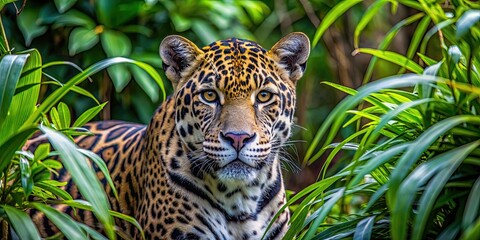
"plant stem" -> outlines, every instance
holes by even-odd
[[[3,24],[2,19],[0,14],[0,30],[2,35],[3,41],[5,44],[6,49],[9,54],[11,52],[8,42],[7,38]]]

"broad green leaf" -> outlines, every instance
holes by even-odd
[[[60,13],[63,13],[69,9],[75,4],[77,0],[56,0],[54,1],[57,8]]]
[[[48,143],[43,143],[39,145],[38,145],[35,150],[34,155],[34,159],[37,161],[42,160],[46,158],[50,152],[50,144]]]
[[[132,44],[130,40],[126,35],[121,32],[112,30],[104,30],[100,35],[101,43],[103,48],[105,52],[108,57],[119,57],[123,56],[124,57],[129,56],[131,52]]]
[[[457,29],[456,34],[457,39],[461,39],[465,34],[469,32],[472,27],[480,21],[480,10],[475,10],[471,9],[473,10],[466,11],[458,20],[456,24]]]
[[[316,46],[318,42],[323,35],[326,30],[339,18],[348,10],[358,3],[362,2],[362,0],[344,0],[336,4],[326,15],[322,20],[322,21],[317,29],[312,42],[312,46]]]
[[[87,110],[79,116],[75,122],[73,123],[73,127],[81,127],[83,126],[97,115],[104,107],[107,103],[108,102],[105,102],[98,106],[93,107]]]
[[[25,126],[15,134],[1,144],[0,145],[0,172],[3,172],[5,169],[10,163],[17,150],[20,150],[27,140],[37,129],[36,127],[29,126]]]
[[[95,22],[87,15],[81,12],[74,9],[71,10],[61,15],[57,18],[56,19],[54,25],[53,23],[53,28],[56,28],[66,26],[81,26],[89,29],[93,29],[95,26]]]
[[[57,150],[64,166],[70,173],[73,180],[76,184],[80,192],[85,199],[92,203],[95,216],[99,219],[105,229],[107,236],[111,237],[114,235],[113,224],[113,220],[109,212],[110,207],[108,199],[105,192],[94,171],[85,159],[85,158],[77,149],[74,143],[65,136],[54,130],[41,125],[40,128],[48,138],[53,147]]]
[[[420,74],[423,72],[423,68],[419,65],[413,61],[400,54],[393,52],[389,51],[385,51],[373,49],[364,48],[360,48],[355,51],[357,52],[370,54],[384,60],[388,61],[406,69],[414,73]]]
[[[210,26],[207,22],[200,19],[199,19],[192,21],[192,25],[191,27],[193,31],[197,35],[198,35],[203,42],[203,43],[207,45],[220,39],[216,32],[218,32]]]
[[[39,36],[43,34],[47,31],[47,27],[45,26],[40,26],[36,20],[38,19],[39,13],[39,8],[24,8],[21,14],[17,16],[18,26],[24,37],[26,46],[30,46],[31,43],[34,38]]]
[[[4,119],[3,126],[0,119],[0,144],[2,141],[1,137],[8,138],[18,130],[33,112],[35,110],[40,90],[41,76],[42,72],[41,68],[42,62],[40,54],[36,49],[24,51],[23,53],[30,54],[23,68],[22,74],[19,80],[18,79],[17,89],[33,84],[34,86],[29,87],[28,89],[14,95],[11,102],[8,112],[8,116]]]
[[[23,211],[8,205],[1,206],[6,213],[12,226],[15,230],[16,233],[20,239],[36,239],[40,240],[41,238],[39,233],[37,229],[29,215]]]
[[[31,203],[32,206],[41,212],[44,213],[47,218],[69,239],[86,239],[88,238],[86,234],[75,220],[74,221],[71,217],[64,213],[47,205],[39,203]]]
[[[15,2],[17,0],[0,0],[0,10],[2,10],[5,5],[9,3]]]
[[[15,91],[17,85],[21,74],[25,64],[29,55],[27,54],[23,54],[21,55],[7,55],[2,58],[0,62],[0,129],[3,128],[4,121],[8,114],[9,110]],[[3,138],[9,137],[3,134],[0,139],[0,145],[5,139]]]
[[[31,114],[29,119],[25,122],[24,126],[30,123],[34,123],[40,119],[43,113],[49,110],[64,96],[72,89],[72,87],[78,84],[86,79],[90,76],[106,68],[115,64],[124,63],[128,63],[133,64],[141,68],[149,74],[157,83],[162,91],[164,98],[165,96],[165,91],[162,79],[158,73],[154,68],[147,64],[137,61],[125,58],[119,57],[108,59],[96,63],[91,66],[75,76],[69,80],[61,87],[57,89],[53,92],[47,97],[33,114]]]
[[[61,129],[66,129],[70,127],[71,119],[70,111],[68,106],[65,103],[61,102],[60,102],[57,107],[61,125]]]
[[[148,95],[152,102],[157,102],[159,98],[159,94],[160,90],[158,85],[150,78],[149,77],[147,73],[141,69],[134,67],[130,68],[130,69],[134,76],[134,78],[137,83],[142,89]]]
[[[99,39],[99,38],[95,30],[96,29],[92,29],[83,27],[78,27],[74,29],[73,29],[71,33],[70,33],[68,45],[69,53],[70,56],[73,56],[80,52],[88,50],[98,43]]]
[[[116,65],[112,66],[107,69],[109,76],[110,76],[116,91],[117,92],[121,92],[127,85],[130,82],[131,78],[131,74],[127,66],[123,65]]]

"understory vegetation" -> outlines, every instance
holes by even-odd
[[[53,238],[86,239],[114,239],[125,235],[115,227],[114,218],[121,218],[139,227],[135,218],[111,211],[105,193],[91,165],[103,171],[109,184],[113,184],[102,159],[90,151],[80,149],[70,140],[75,136],[89,133],[81,127],[90,120],[111,118],[147,123],[153,111],[172,90],[161,69],[158,46],[162,38],[170,34],[180,34],[201,45],[232,36],[255,40],[267,48],[285,34],[294,31],[304,31],[312,40],[312,52],[304,78],[297,85],[297,124],[307,130],[296,129],[294,140],[301,142],[290,155],[302,165],[303,173],[286,173],[286,186],[291,189],[287,206],[292,212],[287,239],[480,239],[480,4],[476,1],[382,0],[368,1],[354,0],[188,1],[124,0],[101,1],[74,0],[32,1],[1,0],[0,5],[0,212],[2,238],[41,239],[28,212],[32,209],[43,212],[62,232]],[[105,231],[100,233],[52,207],[56,203],[94,212]],[[74,199],[60,188],[66,184],[49,179],[63,167],[68,169],[85,200]],[[22,147],[38,130],[46,135],[46,141],[33,152]]]

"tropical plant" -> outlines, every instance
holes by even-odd
[[[478,71],[480,67],[480,5],[473,1],[389,1],[377,0],[370,5],[358,23],[354,36],[356,45],[364,27],[389,3],[394,11],[401,5],[415,10],[412,15],[396,24],[386,35],[380,43],[378,49],[358,48],[356,54],[363,53],[373,55],[365,75],[365,85],[356,90],[333,83],[323,83],[350,95],[338,104],[323,123],[310,145],[304,160],[306,166],[326,155],[326,161],[318,181],[291,197],[287,204],[293,211],[286,239],[341,239],[345,238],[362,239],[480,239],[480,233],[480,114],[480,75]],[[348,10],[361,1],[341,1],[326,15],[313,40],[313,45],[317,44],[325,30]],[[416,22],[408,51],[404,54],[388,50],[394,38],[401,29]],[[378,60],[388,61],[398,65],[400,74],[369,82]],[[353,127],[357,130],[339,142],[334,143],[340,128]],[[326,171],[335,158],[341,170],[333,174]]]
[[[199,43],[208,44],[219,39],[233,36],[254,39],[247,27],[261,21],[269,10],[262,1],[183,1],[125,0],[96,1],[80,0],[56,0],[54,1],[29,1],[19,16],[14,16],[15,9],[11,6],[6,13],[12,17],[5,19],[9,22],[11,36],[18,35],[13,41],[16,48],[20,50],[29,47],[37,48],[48,61],[68,59],[83,68],[103,59],[111,57],[126,57],[148,63],[157,68],[161,68],[161,61],[158,55],[158,49],[161,39],[170,34],[181,34]],[[107,74],[96,76],[99,80],[93,83],[80,85],[92,93],[98,93],[98,98],[110,102],[102,112],[103,119],[113,118],[146,123],[150,121],[151,114],[158,106],[161,101],[162,89],[142,71],[129,65],[115,65],[107,69]],[[76,111],[83,111],[90,103],[72,98],[65,99],[66,103]],[[73,74],[73,69],[59,68],[55,72],[56,78],[65,78]],[[170,90],[168,82],[166,91]]]
[[[139,226],[135,219],[117,212],[111,212],[107,196],[91,165],[86,159],[90,159],[104,174],[109,184],[114,188],[104,161],[92,152],[80,149],[71,140],[72,136],[89,133],[82,126],[99,112],[105,104],[101,104],[88,92],[77,85],[97,72],[117,64],[126,63],[141,68],[158,83],[159,87],[163,89],[162,80],[157,72],[148,64],[125,58],[112,58],[100,61],[85,69],[66,81],[60,81],[51,76],[46,69],[53,68],[62,65],[73,66],[78,70],[77,66],[69,62],[57,61],[43,64],[40,53],[35,49],[13,53],[9,46],[1,20],[0,22],[1,42],[0,65],[0,220],[2,224],[2,238],[15,237],[22,239],[40,239],[39,233],[28,213],[33,209],[43,213],[68,239],[86,239],[90,237],[97,239],[115,239],[117,234],[122,235],[115,227],[113,217],[117,217]],[[85,224],[76,221],[51,206],[61,204],[93,212],[101,224],[106,237]],[[97,105],[87,110],[72,123],[69,106],[59,101],[68,93],[72,91],[93,99]],[[66,183],[51,179],[62,166],[66,168],[85,200],[74,199],[62,188]],[[46,143],[39,145],[33,153],[23,147],[26,141],[39,129],[44,135]],[[41,86],[49,86],[51,93],[44,99],[39,98]]]

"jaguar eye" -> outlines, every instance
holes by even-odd
[[[201,97],[204,98],[202,99],[209,103],[213,103],[213,102],[217,101],[218,97],[217,93],[215,91],[211,90],[206,90],[201,93]]]
[[[257,95],[257,101],[260,103],[265,103],[269,101],[272,97],[273,94],[270,92],[263,90],[264,91],[260,91]]]

